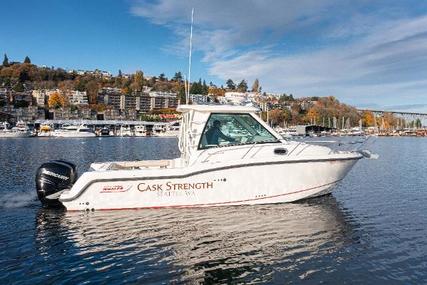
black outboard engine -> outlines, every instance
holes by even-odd
[[[76,167],[73,163],[62,160],[55,160],[42,164],[37,171],[36,178],[36,185],[38,198],[42,202],[43,206],[52,207],[58,207],[62,205],[57,198],[50,197],[50,199],[46,197],[65,189],[70,189],[77,179],[77,172]]]

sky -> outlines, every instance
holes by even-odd
[[[27,54],[35,64],[73,69],[101,69],[117,74],[119,69],[126,74],[142,69],[145,74],[158,76],[161,72],[170,77],[177,71],[187,74],[191,8],[195,8],[194,25],[192,79],[201,78],[221,86],[229,77],[236,82],[246,79],[250,88],[254,80],[258,77],[263,90],[268,92],[292,94],[296,97],[315,96],[335,96],[342,102],[362,108],[423,112],[427,112],[427,1],[403,0],[274,0],[159,0],[155,1],[141,0],[2,0],[0,23],[0,53],[6,53],[10,60],[22,61]]]

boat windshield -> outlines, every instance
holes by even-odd
[[[212,113],[204,130],[199,145],[199,149],[204,149],[214,147],[229,145],[237,145],[246,144],[263,143],[278,142],[278,139],[273,135],[253,117],[249,114],[225,114],[221,113],[219,114]]]

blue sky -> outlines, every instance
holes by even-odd
[[[163,72],[169,77],[176,71],[186,72],[190,14],[191,7],[195,7],[194,50],[192,78],[202,78],[222,85],[228,77],[238,82],[244,78],[251,84],[255,78],[259,78],[264,91],[292,93],[296,96],[335,96],[344,102],[361,107],[427,112],[427,1],[363,0],[302,0],[298,1],[244,0],[189,1],[181,0],[90,0],[38,1],[2,0],[2,16],[0,20],[0,53],[7,53],[11,60],[22,60],[27,54],[35,64],[74,69],[102,69],[116,73],[120,69],[124,72],[132,72],[141,68],[147,75],[157,75]]]

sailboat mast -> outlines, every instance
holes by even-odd
[[[192,54],[192,39],[193,31],[194,13],[194,8],[192,8],[191,20],[190,35],[189,53],[189,57],[188,74],[187,89],[186,100],[186,104],[190,103],[189,102],[190,88],[191,76],[191,72]]]

